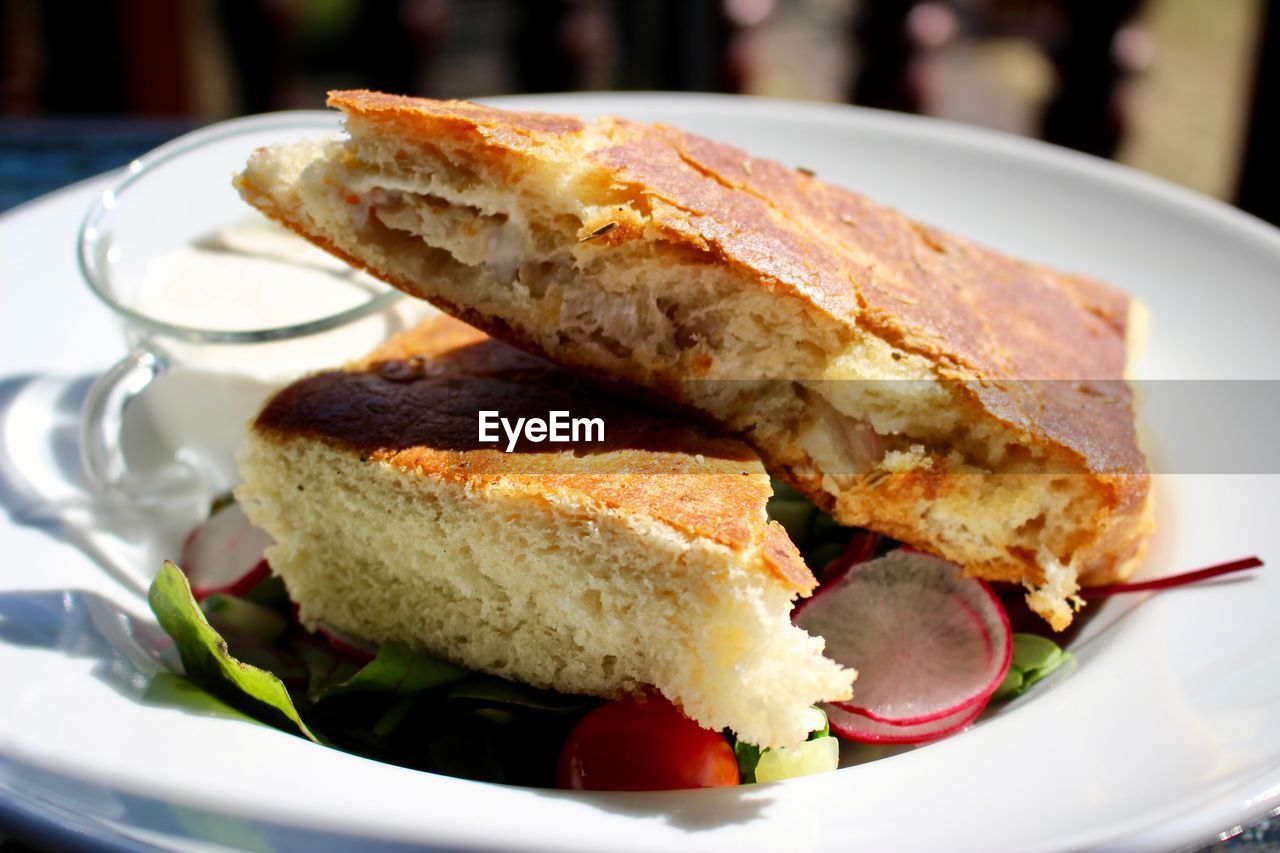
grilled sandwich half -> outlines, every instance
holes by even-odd
[[[706,728],[731,728],[745,741],[763,746],[793,745],[808,736],[812,703],[849,698],[855,673],[822,656],[823,642],[790,624],[791,602],[816,584],[782,527],[765,516],[771,484],[756,454],[742,442],[599,393],[540,358],[523,353],[451,318],[437,317],[392,340],[358,364],[304,378],[276,394],[253,421],[240,461],[244,483],[236,492],[247,514],[276,540],[266,555],[310,626],[320,622],[377,642],[398,642],[473,669],[564,692],[613,697],[650,688],[658,690]],[[603,423],[603,433],[584,427],[576,441],[521,441],[480,442],[480,411],[496,411],[511,423],[560,411]]]
[[[345,112],[348,137],[260,149],[236,181],[245,199],[314,243],[514,345],[624,391],[696,413],[754,445],[769,468],[847,524],[869,527],[960,563],[973,575],[1027,584],[1031,606],[1060,629],[1070,622],[1079,585],[1116,582],[1135,568],[1152,528],[1148,469],[1136,439],[1130,389],[1123,380],[1133,312],[1128,297],[1098,282],[1014,259],[932,227],[803,172],[676,129],[607,117],[592,121],[357,91],[332,93],[330,102]]]

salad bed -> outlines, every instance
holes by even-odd
[[[922,743],[959,731],[973,721],[991,701],[1007,701],[1073,660],[1047,637],[1011,632],[1002,604],[985,583],[964,577],[957,567],[865,531],[841,527],[806,499],[777,483],[769,514],[785,526],[822,584],[795,612],[796,623],[828,638],[830,656],[861,670],[854,702],[813,710],[811,739],[796,747],[763,751],[726,733],[704,731],[659,695],[610,700],[547,691],[471,671],[392,643],[375,647],[324,626],[312,633],[301,625],[280,579],[271,575],[261,555],[269,540],[249,525],[235,503],[223,500],[183,547],[183,567],[167,561],[151,586],[149,601],[164,631],[173,639],[182,670],[157,674],[146,692],[147,701],[269,725],[321,744],[406,767],[476,780],[531,786],[601,789],[667,789],[770,781],[836,769],[840,752],[836,736],[865,743]]]

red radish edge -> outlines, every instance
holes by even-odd
[[[249,572],[223,589],[204,591],[202,595],[206,596],[215,592],[220,592],[232,595],[241,596],[245,595],[260,583],[270,576],[270,566],[265,558],[258,561]]]
[[[997,678],[981,691],[951,707],[927,714],[904,718],[887,717],[848,701],[831,703],[843,710],[865,717],[875,722],[894,726],[911,727],[923,725],[956,715],[979,704],[979,713],[995,691],[1003,681],[1011,665],[1013,650],[1013,630],[1007,612],[990,586],[984,580],[969,578],[981,585],[985,591],[994,601],[1005,639]],[[968,602],[962,600],[958,602],[983,633],[984,644],[989,655],[994,653],[991,635],[985,629],[981,617]]]
[[[854,532],[842,554],[822,568],[823,583],[828,584],[838,580],[854,566],[865,562],[873,557],[881,539],[880,535],[869,530],[859,529]]]
[[[914,725],[897,725],[874,720],[837,706],[827,705],[825,709],[831,730],[842,737],[860,743],[889,745],[916,744],[936,740],[960,731],[974,722],[987,704],[983,700],[977,707],[962,709],[946,717],[937,719],[929,723]]]
[[[1122,593],[1160,590],[1193,583],[1231,573],[1264,566],[1263,560],[1254,556],[1206,568],[1141,582],[1121,583],[1082,589],[1079,594],[1082,598],[1099,598]]]
[[[849,702],[833,703],[843,712],[866,719],[875,724],[903,727],[919,727],[945,720],[952,720],[972,709],[975,718],[1003,680],[1011,664],[1013,647],[1011,624],[1007,613],[990,586],[980,579],[960,577],[958,583],[975,584],[989,604],[1002,635],[999,663],[992,671],[987,683],[955,704],[922,714],[905,717],[890,717]],[[973,620],[989,658],[995,654],[992,632],[971,602],[953,594],[952,599]],[[801,625],[801,616],[812,604],[823,596],[833,594],[845,579],[846,571],[824,586],[794,610],[792,618],[794,623]],[[959,571],[958,567],[923,552],[899,549],[904,554],[914,554],[947,566]],[[839,662],[857,667],[858,661],[848,660]]]
[[[364,641],[325,623],[319,623],[316,629],[337,652],[355,661],[363,663],[371,662],[376,656],[376,647]]]
[[[272,543],[269,535],[249,522],[238,504],[233,503],[219,509],[188,534],[181,551],[182,567],[191,584],[193,596],[199,601],[215,593],[243,595],[268,576],[271,572],[262,552]]]

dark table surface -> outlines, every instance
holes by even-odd
[[[101,118],[45,118],[23,119],[7,118],[0,122],[0,213],[58,188],[126,165],[128,161],[199,125],[190,121]],[[1234,837],[1199,849],[1207,852],[1280,850],[1280,819],[1262,821],[1242,830],[1224,827],[1224,834],[1235,832]],[[0,853],[42,849],[27,845],[5,835],[5,827],[0,825]]]
[[[0,212],[68,184],[123,166],[136,157],[199,125],[188,121],[145,120],[105,118],[95,119],[72,119],[54,118],[22,119],[6,118],[0,121]]]

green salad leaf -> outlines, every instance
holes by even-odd
[[[334,684],[318,696],[317,700],[343,693],[366,691],[405,696],[461,680],[471,673],[466,669],[422,655],[398,644],[388,643],[379,647],[375,658],[344,681]]]
[[[288,626],[287,619],[277,611],[244,598],[221,593],[217,593],[206,597],[200,606],[210,624],[222,634],[238,633],[264,644],[274,644],[284,633]]]
[[[760,759],[762,752],[760,748],[754,745],[737,739],[734,743],[734,752],[738,762],[741,783],[746,784],[755,782],[755,771]]]
[[[826,566],[846,552],[852,537],[856,533],[855,529],[841,525],[805,497],[781,481],[772,480],[773,494],[767,505],[767,512],[770,519],[778,522],[785,528],[789,537],[801,552],[807,566],[821,581],[823,571]]]
[[[418,699],[414,694],[397,698],[374,724],[371,729],[372,733],[378,738],[386,738],[392,735],[411,710]]]
[[[361,670],[362,665],[337,652],[332,645],[320,637],[298,631],[296,636],[290,637],[290,643],[308,672],[306,699],[313,704],[332,694]]]
[[[838,767],[839,747],[837,739],[830,735],[829,719],[821,708],[814,705],[812,709],[821,719],[821,727],[813,730],[805,742],[793,747],[761,749],[757,746],[735,739],[733,746],[738,763],[741,784],[772,781],[833,770]]]
[[[556,713],[565,712],[580,712],[600,703],[596,698],[537,689],[523,684],[489,676],[475,676],[453,686],[447,694],[450,700],[472,700],[490,705],[509,706],[526,709]]]
[[[166,560],[149,589],[148,601],[162,628],[174,641],[188,678],[234,707],[242,709],[251,716],[314,741],[318,740],[301,719],[283,682],[273,674],[232,657],[223,638],[209,623],[193,596],[186,577],[175,564]]]
[[[1074,664],[1074,656],[1057,645],[1053,641],[1039,635],[1027,633],[1014,633],[1013,638],[1013,654],[1010,668],[1005,678],[992,696],[992,701],[1001,701],[1020,695],[1036,683],[1066,665]]]

